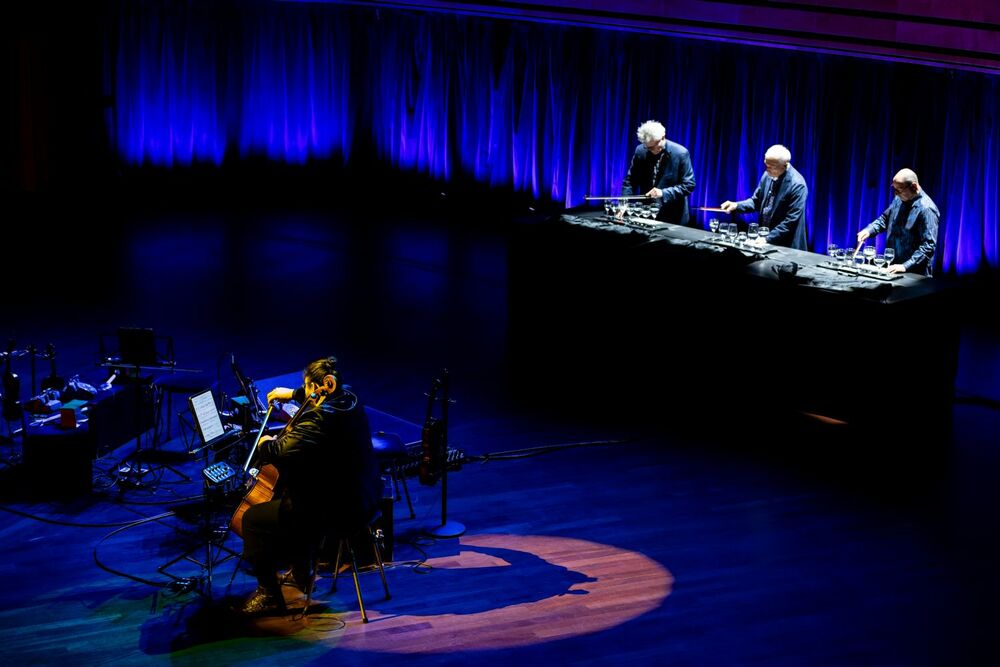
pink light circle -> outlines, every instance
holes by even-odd
[[[509,549],[532,554],[554,566],[566,568],[593,580],[572,585],[568,591],[583,591],[587,594],[561,594],[537,601],[511,605],[471,614],[397,615],[381,612],[378,608],[392,605],[375,599],[366,603],[370,624],[361,624],[360,612],[354,611],[341,617],[346,623],[344,630],[322,639],[342,649],[391,653],[437,653],[506,648],[543,643],[596,632],[616,626],[659,607],[671,591],[673,578],[669,571],[657,562],[639,553],[595,542],[563,537],[508,535],[470,535],[460,539],[460,546]],[[511,566],[506,561],[484,553],[461,549],[457,555],[427,560],[434,569],[455,569]]]

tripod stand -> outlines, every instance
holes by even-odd
[[[203,492],[199,508],[200,519],[197,531],[184,533],[189,536],[197,538],[200,542],[158,567],[157,571],[171,578],[178,585],[189,590],[194,589],[199,583],[203,584],[200,593],[212,600],[212,585],[215,567],[232,558],[236,558],[241,555],[225,545],[229,532],[229,520],[232,510],[227,500],[236,478],[227,478],[221,485],[211,472],[212,467],[208,465],[209,452],[214,451],[212,442],[190,452],[194,454],[204,453]],[[182,576],[171,571],[172,567],[184,560],[199,567],[201,574],[195,577]],[[233,447],[246,437],[244,433],[230,444],[217,451],[217,455]],[[225,517],[220,524],[219,517]]]

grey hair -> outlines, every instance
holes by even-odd
[[[659,141],[665,138],[665,128],[659,121],[649,120],[640,125],[637,129],[637,136],[640,141],[645,144],[651,141]]]
[[[908,168],[904,168],[895,175],[894,180],[898,180],[906,185],[919,185],[919,181],[915,172]]]
[[[770,146],[765,153],[764,158],[777,160],[784,164],[788,164],[791,160],[791,154],[788,148],[779,144]]]

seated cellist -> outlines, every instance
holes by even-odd
[[[247,615],[265,615],[285,612],[285,604],[277,574],[278,567],[291,566],[291,583],[304,591],[312,584],[314,574],[310,569],[313,553],[323,535],[336,537],[358,530],[373,513],[379,501],[381,484],[365,410],[355,394],[341,384],[334,356],[313,361],[303,370],[304,385],[296,390],[280,387],[268,393],[268,402],[298,400],[302,405],[301,412],[279,436],[261,438],[256,465],[274,464],[279,475],[273,499],[250,507],[242,517],[243,558],[251,565],[259,586],[237,611]]]

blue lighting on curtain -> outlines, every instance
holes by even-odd
[[[997,198],[1000,193],[1000,126],[997,79],[988,75],[787,50],[548,24],[305,3],[230,3],[123,3],[115,64],[117,97],[115,137],[126,163],[183,166],[264,156],[273,161],[298,164],[321,158],[349,162],[362,151],[393,166],[446,181],[463,177],[574,207],[587,195],[619,192],[639,123],[652,117],[665,123],[670,138],[690,148],[697,181],[691,204],[709,206],[750,195],[762,170],[762,153],[773,143],[785,144],[810,187],[807,221],[813,248],[822,253],[829,242],[845,245],[890,203],[890,178],[899,168],[912,167],[943,213],[938,250],[944,271],[964,273],[1000,265]]]
[[[244,37],[236,84],[241,92],[232,133],[238,136],[239,155],[263,154],[272,160],[301,164],[312,158],[326,158],[336,153],[348,158],[353,134],[352,96],[350,90],[351,39],[349,25],[340,21],[307,21],[307,17],[275,7],[267,7],[245,17],[242,33]]]

